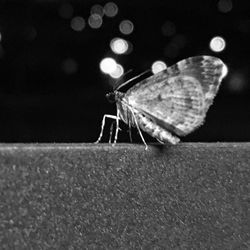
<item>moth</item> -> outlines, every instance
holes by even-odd
[[[220,84],[226,73],[227,69],[225,64],[218,58],[211,56],[195,56],[180,61],[172,66],[137,83],[125,92],[121,92],[120,89],[128,84],[131,80],[114,86],[113,92],[107,94],[107,98],[112,101],[116,102],[117,112],[116,116],[107,114],[103,116],[102,125],[100,135],[96,143],[100,142],[102,136],[106,118],[110,118],[116,120],[116,128],[113,146],[117,140],[119,129],[119,121],[124,121],[129,127],[136,127],[147,150],[147,145],[143,137],[141,130],[147,133],[162,143],[167,143],[176,144],[180,141],[179,137],[187,135],[203,124],[206,114],[214,99],[218,91]]]

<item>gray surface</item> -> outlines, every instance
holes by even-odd
[[[0,144],[0,249],[250,249],[250,143],[237,144],[233,143],[194,144],[184,143],[175,146],[151,146],[146,152],[143,145],[121,144],[112,147],[106,144],[52,144],[22,145]]]

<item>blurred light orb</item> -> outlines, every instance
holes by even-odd
[[[165,36],[169,37],[175,35],[176,31],[176,27],[174,23],[170,21],[167,21],[163,24],[162,29],[162,34]]]
[[[2,40],[2,35],[0,31],[0,43]]]
[[[124,67],[123,69],[122,65],[118,64],[117,63],[115,71],[111,72],[110,75],[111,77],[117,79],[121,77],[124,73]]]
[[[119,29],[122,34],[127,35],[131,34],[133,32],[134,28],[134,24],[129,20],[123,20],[119,25]]]
[[[238,24],[238,28],[240,32],[246,33],[250,32],[250,19],[248,20],[240,20]]]
[[[72,74],[76,73],[78,69],[78,65],[76,61],[75,60],[71,58],[69,58],[65,59],[62,63],[62,68],[65,73],[69,75]]]
[[[58,13],[59,11],[59,14],[62,18],[69,19],[73,16],[73,9],[72,5],[68,3],[66,3],[62,4],[59,8]]]
[[[37,35],[37,30],[34,28],[36,27],[30,26],[27,27],[27,31],[26,36],[27,34],[26,39],[30,41],[31,41],[35,39]]]
[[[71,24],[71,28],[76,31],[81,31],[85,28],[86,24],[86,23],[83,17],[77,16],[73,18],[72,17]]]
[[[133,44],[129,41],[127,39],[128,47],[128,51],[127,49],[126,54],[130,54],[133,50]]]
[[[0,57],[1,59],[4,55],[4,50],[2,45],[0,43]]]
[[[238,92],[243,91],[247,86],[247,82],[243,74],[244,73],[237,72],[235,73],[231,76],[231,77],[228,82],[228,87],[231,91]]]
[[[100,68],[103,73],[107,74],[111,74],[111,73],[116,71],[117,67],[117,63],[116,62],[113,58],[107,57],[103,59],[102,59],[100,63]]]
[[[233,6],[232,1],[230,0],[220,0],[217,5],[219,11],[220,11],[224,13],[230,12],[232,10]]]
[[[121,38],[115,38],[111,40],[110,45],[111,48],[114,53],[119,54],[123,54],[127,52],[129,46],[127,41]]]
[[[91,14],[89,18],[88,19],[88,23],[91,28],[96,29],[100,28],[103,22],[103,21],[102,17],[98,14],[94,13],[96,14]]]
[[[156,74],[166,69],[167,67],[167,66],[165,62],[158,60],[160,61],[156,61],[152,64],[151,69],[154,75],[155,74]]]
[[[179,48],[180,49],[178,45],[176,43],[170,42],[164,49],[164,55],[170,58],[174,58],[178,56],[179,52]]]
[[[90,13],[93,14],[97,14],[102,17],[103,17],[104,13],[104,10],[102,6],[98,4],[96,4],[92,6],[91,9]]]
[[[172,39],[172,41],[171,42],[177,46],[177,47],[181,49],[184,48],[187,42],[187,40],[186,36],[185,36],[181,34],[176,34]]]
[[[105,4],[104,9],[104,14],[108,17],[113,17],[117,15],[118,11],[118,7],[115,3],[111,2],[109,2]]]
[[[217,36],[213,38],[212,38],[210,42],[210,46],[209,44],[211,50],[215,52],[221,52],[225,49],[226,45],[226,43],[224,39],[225,38],[219,37],[221,36]]]

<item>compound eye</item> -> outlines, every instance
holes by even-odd
[[[114,103],[116,101],[115,97],[115,93],[111,92],[111,93],[106,94],[106,97],[110,103]]]

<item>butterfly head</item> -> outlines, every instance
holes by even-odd
[[[107,93],[106,96],[106,97],[110,103],[112,103],[116,102],[116,97],[115,92],[109,92],[111,93]]]

